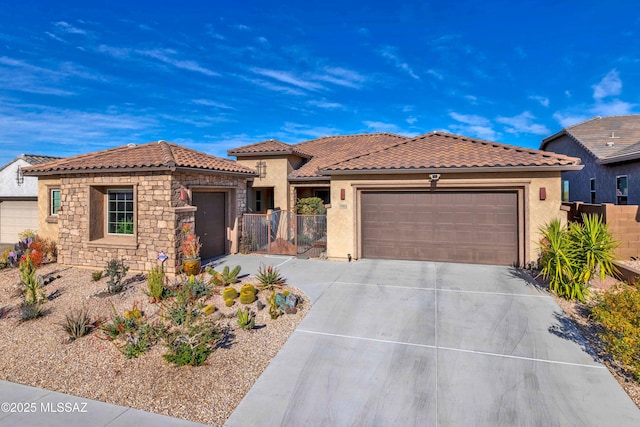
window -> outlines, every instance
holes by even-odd
[[[314,190],[314,197],[318,197],[318,198],[322,199],[324,204],[330,204],[330,190]]]
[[[628,196],[628,181],[627,176],[618,176],[616,179],[616,187],[617,205],[626,205]]]
[[[262,192],[263,191],[259,190],[255,192],[255,211],[258,212],[262,212]]]
[[[567,180],[563,180],[562,183],[562,201],[565,202],[569,202],[569,181]]]
[[[61,194],[60,189],[51,189],[50,194],[50,215],[53,216],[57,216],[60,210],[61,204]]]
[[[107,217],[107,234],[130,235],[134,234],[134,198],[132,189],[114,189],[107,191],[108,204]]]
[[[596,189],[595,184],[596,186],[596,180],[595,178],[591,178],[590,181],[590,202],[591,204],[595,204],[596,202]]]

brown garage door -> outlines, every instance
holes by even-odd
[[[361,194],[361,244],[363,258],[401,259],[509,265],[518,261],[518,229],[517,192],[434,192],[368,191]]]

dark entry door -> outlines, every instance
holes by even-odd
[[[201,253],[201,258],[205,259],[225,254],[226,250],[226,193],[220,192],[193,192],[192,197],[193,205],[197,206],[197,210],[195,214],[195,230],[200,239],[202,244]]]

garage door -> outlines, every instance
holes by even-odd
[[[37,230],[38,226],[38,212],[37,201],[2,201],[0,204],[0,243],[16,243],[18,240],[18,234],[27,229]]]
[[[518,261],[518,205],[516,192],[429,192],[371,191],[361,193],[361,257],[366,258],[398,259],[509,265]]]

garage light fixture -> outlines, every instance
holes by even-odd
[[[19,166],[16,171],[16,181],[19,186],[23,184],[24,180],[24,176],[21,171],[21,169]]]

